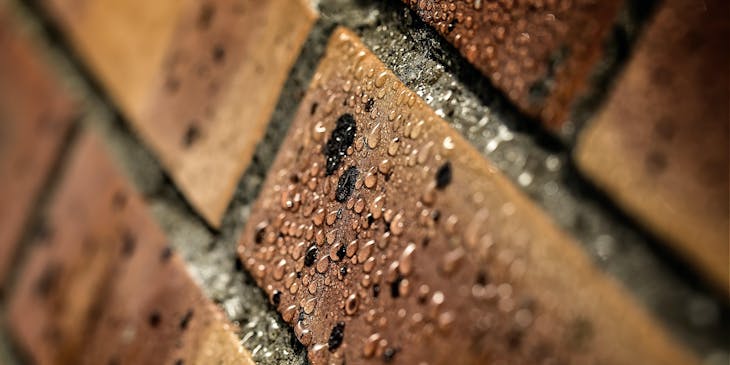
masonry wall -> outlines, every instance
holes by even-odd
[[[726,363],[728,322],[728,99],[727,3],[671,0],[653,2],[365,1],[66,1],[6,1],[0,3],[0,200],[1,359],[6,363],[254,363],[258,364],[345,363]]]

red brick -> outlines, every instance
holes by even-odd
[[[136,131],[150,144],[185,196],[212,226],[218,226],[240,177],[250,162],[256,145],[263,136],[287,75],[315,19],[315,15],[305,0],[246,1],[218,0],[203,2],[105,0],[86,3],[81,6],[70,0],[54,0],[63,26],[125,112]]]
[[[407,364],[555,363],[648,363],[679,364],[696,363],[696,359],[674,341],[612,280],[599,271],[573,240],[565,235],[531,202],[413,92],[406,87],[350,31],[337,28],[254,207],[240,242],[239,253],[246,266],[308,350],[311,363],[380,363],[386,360]]]
[[[581,93],[586,91],[591,73],[602,55],[604,43],[615,21],[622,2],[606,0],[576,2],[567,0],[551,1],[424,0],[402,0],[413,8],[425,22],[432,26],[458,49],[460,53],[523,110],[533,116],[538,117],[550,128],[557,129],[568,119],[571,105]]]
[[[185,364],[252,364],[249,356],[240,348],[236,337],[218,309],[205,297],[186,272],[183,261],[171,252],[164,235],[153,222],[143,202],[126,180],[116,169],[96,136],[87,132],[75,147],[70,163],[48,212],[47,224],[51,233],[32,249],[27,264],[21,273],[18,286],[10,297],[9,322],[16,340],[36,364],[105,364],[109,363],[150,364],[171,364],[181,358]]]
[[[29,214],[57,156],[58,150],[71,124],[73,117],[73,103],[54,73],[44,61],[43,56],[31,46],[30,39],[19,30],[16,19],[0,5],[0,49],[4,50],[0,61],[0,136],[0,179],[2,187],[0,191],[0,287],[3,282]]]
[[[667,241],[675,249],[693,263],[724,291],[728,291],[729,193],[730,182],[728,176],[729,158],[730,112],[727,107],[730,96],[730,53],[727,46],[730,30],[726,15],[730,10],[726,1],[717,0],[700,3],[689,0],[668,0],[662,4],[637,45],[633,56],[603,109],[580,137],[576,155],[579,166],[619,203]]]

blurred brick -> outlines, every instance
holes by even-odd
[[[250,162],[256,145],[263,135],[287,75],[315,19],[315,15],[305,0],[275,0],[263,2],[251,0],[215,0],[202,2],[152,1],[122,1],[114,0],[85,2],[88,11],[71,0],[53,0],[68,11],[59,12],[62,24],[68,29],[74,42],[127,113],[133,126],[153,148],[186,197],[211,225],[218,226],[240,177]]]
[[[552,224],[547,217],[414,93],[405,87],[349,30],[336,30],[261,192],[240,241],[239,252],[245,264],[309,352],[312,364],[350,364],[392,362],[407,364],[561,363],[582,364],[609,363],[623,364],[638,363],[689,364],[697,361],[670,338],[611,280],[595,268],[579,247]]]
[[[461,52],[463,56],[487,77],[525,112],[542,119],[548,127],[557,129],[565,122],[569,114],[571,105],[581,92],[586,91],[591,73],[602,55],[604,44],[615,21],[622,2],[606,0],[590,1],[497,1],[475,0],[402,0],[413,8],[425,22],[432,26]]]
[[[730,53],[727,43],[730,33],[727,15],[730,10],[727,1],[718,0],[700,3],[689,0],[668,0],[663,4],[637,44],[636,51],[605,106],[581,137],[576,156],[580,167],[622,205],[670,243],[718,284],[724,291],[728,290],[729,194],[730,183],[728,178],[730,121],[728,102],[730,98]]]
[[[16,21],[9,12],[0,5],[0,48],[3,54],[0,58],[0,179],[1,183],[0,196],[0,287],[8,271],[15,249],[38,194],[56,160],[58,151],[72,121],[74,108],[70,98],[42,57],[30,44],[30,39],[22,34]]]
[[[203,294],[188,275],[182,261],[170,251],[163,234],[153,222],[143,202],[113,165],[97,137],[86,133],[75,147],[71,160],[49,210],[46,224],[49,233],[34,244],[27,263],[19,277],[19,284],[10,297],[9,323],[18,343],[36,364],[253,364],[240,347],[237,338],[218,310]]]

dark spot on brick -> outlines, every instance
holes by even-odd
[[[368,214],[367,217],[368,224],[369,226],[373,224],[375,220],[375,219],[372,214]]]
[[[114,211],[118,211],[123,210],[127,203],[127,197],[125,193],[121,191],[117,191],[113,194],[112,199],[112,207]]]
[[[358,176],[358,172],[357,167],[351,166],[341,175],[338,181],[338,185],[336,191],[335,200],[341,203],[346,201],[351,195],[355,187],[355,184]]]
[[[49,263],[45,268],[35,283],[35,292],[40,296],[44,298],[48,297],[49,295],[57,285],[59,275],[61,274],[62,268],[60,264],[56,263]]]
[[[340,273],[343,277],[347,275],[348,269],[346,265],[340,268]]]
[[[391,297],[394,298],[398,298],[400,295],[399,288],[400,284],[403,279],[403,277],[399,275],[390,285],[390,289]]]
[[[51,241],[54,235],[54,229],[43,216],[38,221],[34,233],[34,238],[37,242],[48,243]]]
[[[188,328],[189,324],[193,317],[194,313],[193,309],[189,309],[181,319],[179,323],[179,328],[184,331]]]
[[[592,325],[587,319],[581,318],[577,318],[570,326],[568,332],[568,343],[572,345],[575,350],[580,350],[585,348],[593,337],[594,330]]]
[[[391,347],[387,347],[384,351],[382,357],[384,362],[391,362],[395,356],[397,352],[397,349]]]
[[[345,324],[344,322],[338,322],[333,328],[330,334],[328,341],[328,347],[330,352],[334,352],[336,349],[340,347],[342,343],[344,338],[344,334]]]
[[[299,322],[303,322],[306,318],[306,314],[302,308],[299,312],[298,316],[298,320]]]
[[[380,293],[380,285],[378,284],[374,284],[372,287],[373,296],[374,298],[378,298]]]
[[[304,265],[308,267],[310,267],[315,263],[317,256],[318,250],[317,246],[314,244],[307,249],[304,260]]]
[[[120,363],[116,356],[110,359],[107,364],[110,365],[119,365]]]
[[[166,79],[164,85],[165,88],[167,92],[172,94],[176,93],[179,89],[180,85],[180,81],[176,78],[171,76],[167,78]]]
[[[219,44],[215,46],[214,47],[212,51],[212,58],[214,62],[218,63],[222,63],[225,59],[225,53],[226,55],[225,48],[221,45]]]
[[[184,361],[181,359],[177,359],[174,364],[175,365],[184,365]]]
[[[154,311],[149,315],[148,319],[148,323],[150,327],[154,328],[158,327],[161,322],[161,316],[159,312],[155,311]]]
[[[364,107],[365,112],[371,112],[374,106],[375,101],[373,98],[369,98]]]
[[[122,236],[122,250],[121,252],[123,257],[130,257],[134,252],[136,245],[136,239],[130,230],[125,230]]]
[[[208,29],[211,24],[215,14],[215,9],[210,3],[206,3],[202,5],[202,6],[198,14],[197,24],[200,30],[204,30]]]
[[[162,250],[160,254],[160,259],[162,262],[166,262],[170,260],[172,256],[173,252],[172,248],[169,246],[165,246]]]
[[[431,217],[434,222],[438,222],[440,218],[440,211],[436,209],[431,212]]]
[[[271,297],[271,300],[274,306],[277,307],[279,306],[281,299],[281,292],[278,290],[274,290]]]
[[[183,137],[183,147],[190,147],[197,142],[200,138],[200,131],[195,121],[192,121],[189,125]]]
[[[346,254],[346,247],[345,245],[341,245],[339,249],[337,250],[336,255],[340,260],[344,259],[344,258]]]
[[[489,280],[486,272],[480,270],[477,274],[476,278],[475,280],[476,284],[483,286],[488,284],[489,282]]]
[[[348,113],[340,116],[336,121],[336,125],[324,147],[323,152],[325,156],[326,175],[332,175],[340,165],[342,159],[346,154],[347,149],[353,144],[356,132],[356,123],[354,117]]]
[[[665,171],[667,167],[668,162],[666,156],[662,152],[656,151],[650,151],[646,157],[645,162],[646,168],[649,173],[654,174],[659,174]]]
[[[317,102],[313,102],[310,108],[310,115],[314,115],[316,112],[318,108],[318,104]]]
[[[450,161],[446,161],[437,171],[435,176],[436,184],[436,189],[443,189],[452,182],[452,169]]]
[[[303,278],[302,277],[302,275],[301,271],[299,271],[296,273],[296,277],[299,279]]]
[[[513,351],[517,350],[521,346],[523,337],[523,333],[522,331],[517,329],[513,329],[508,332],[507,337],[507,341],[509,349]]]

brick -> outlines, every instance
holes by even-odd
[[[573,240],[556,228],[550,220],[412,91],[408,89],[348,29],[336,29],[255,205],[238,245],[242,261],[305,346],[312,364],[337,363],[357,364],[386,362],[443,364],[524,363],[696,363],[694,357],[673,341],[621,288],[596,268]]]
[[[97,137],[87,132],[76,145],[58,191],[47,213],[47,234],[36,242],[20,275],[17,287],[10,297],[9,325],[19,344],[36,364],[172,364],[181,359],[186,364],[252,364],[249,355],[240,348],[237,338],[218,310],[204,295],[188,275],[181,259],[171,252],[164,235],[154,223],[142,200],[114,166]]]
[[[730,98],[730,87],[726,81],[730,78],[730,54],[727,50],[726,41],[730,35],[730,27],[723,15],[729,11],[727,1],[711,1],[701,4],[687,0],[669,0],[662,5],[636,46],[636,51],[603,108],[580,137],[576,155],[579,166],[621,205],[661,236],[675,249],[693,263],[723,290],[727,292],[728,264],[728,219],[729,183],[728,179],[730,119],[727,103]]]
[[[62,17],[62,23],[80,34],[75,44],[98,57],[88,57],[91,64],[98,64],[99,75],[112,91],[120,95],[117,99],[127,113],[133,126],[156,152],[163,164],[186,197],[213,227],[218,226],[240,177],[250,162],[256,145],[263,135],[289,71],[316,17],[308,3],[302,0],[247,1],[219,0],[192,3],[172,1],[152,2],[107,0],[119,7],[134,8],[134,12],[105,11],[93,18],[115,18],[109,36],[92,34],[98,26],[106,29],[107,25],[102,19],[88,20],[88,25],[76,25],[70,16]],[[154,26],[136,29],[138,8],[153,7],[157,12],[145,15]],[[142,57],[134,51],[138,42],[144,45],[154,43],[154,57]],[[139,71],[139,82],[126,81],[127,68]],[[130,59],[130,65],[120,64],[115,56],[120,52]],[[130,39],[120,45],[113,42],[120,33]],[[55,0],[69,7],[76,3],[69,0]],[[79,16],[85,19],[90,11]],[[177,15],[178,21],[169,20]]]
[[[571,105],[581,93],[586,91],[591,73],[603,54],[604,41],[609,34],[615,21],[622,2],[605,0],[586,2],[562,1],[410,0],[402,0],[413,8],[424,21],[432,26],[452,44],[456,47],[465,58],[487,77],[525,112],[542,120],[549,128],[558,129],[568,118]]]
[[[0,191],[0,287],[3,282],[22,232],[32,208],[57,156],[58,151],[73,119],[74,109],[72,101],[49,66],[44,63],[42,55],[31,46],[29,38],[22,34],[10,12],[0,5],[0,48],[4,50],[0,61],[0,136],[0,179],[2,187]]]

